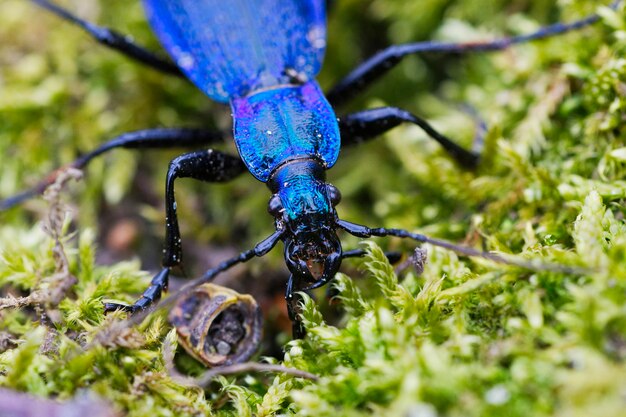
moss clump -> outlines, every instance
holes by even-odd
[[[475,122],[449,103],[470,103],[489,123],[484,161],[476,172],[463,171],[417,129],[400,126],[376,142],[343,152],[329,179],[343,191],[340,217],[365,224],[404,228],[490,250],[513,253],[526,259],[590,268],[584,275],[529,271],[457,255],[429,245],[423,272],[397,275],[375,243],[368,242],[360,273],[340,274],[332,285],[337,306],[327,306],[322,292],[304,302],[303,315],[308,338],[283,344],[285,356],[270,360],[320,376],[316,382],[285,375],[254,374],[216,378],[207,390],[186,386],[168,373],[168,356],[177,339],[160,311],[133,329],[114,325],[124,314],[103,315],[102,298],[133,300],[151,280],[138,261],[98,263],[95,259],[115,259],[109,239],[114,217],[130,216],[143,225],[134,251],[142,256],[142,266],[158,264],[159,247],[149,243],[162,234],[162,204],[158,203],[167,161],[173,154],[117,152],[89,166],[86,180],[60,191],[51,203],[34,199],[24,209],[1,213],[0,251],[0,386],[62,401],[93,391],[128,416],[181,415],[313,415],[317,416],[554,415],[623,415],[626,374],[626,232],[623,203],[626,196],[626,154],[623,129],[626,70],[623,59],[626,22],[622,7],[616,12],[602,7],[602,22],[583,31],[490,55],[411,57],[356,100],[353,109],[386,105],[400,106],[428,118],[439,130],[470,146]],[[3,156],[0,195],[7,196],[86,150],[121,132],[156,126],[229,126],[229,115],[181,80],[171,80],[96,46],[76,29],[20,0],[5,0],[0,5],[0,147]],[[347,1],[336,2],[329,23],[329,49],[320,83],[328,87],[362,59],[387,44],[424,39],[468,39],[527,32],[555,19],[571,20],[598,9],[597,1],[576,0],[560,7],[549,1]],[[206,199],[204,189],[182,182],[177,194],[184,240],[215,243],[244,249],[271,230],[271,219],[263,214],[268,196],[254,179],[242,178],[231,185],[214,187]],[[115,27],[157,50],[138,3],[93,1],[68,6],[87,18]],[[280,266],[280,253],[248,266],[259,282]],[[179,353],[176,364],[194,375],[202,369]],[[385,249],[412,249],[407,242],[380,240]],[[333,308],[341,313],[337,324],[326,322]],[[345,237],[346,248],[358,241]]]

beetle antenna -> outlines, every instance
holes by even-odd
[[[362,249],[353,249],[348,251],[344,251],[342,254],[342,259],[353,258],[357,258],[365,256],[368,253]],[[388,251],[384,253],[384,254],[388,261],[392,264],[398,263],[401,259],[404,253],[397,251]]]
[[[427,243],[450,250],[458,254],[473,257],[479,257],[503,264],[515,266],[534,271],[547,271],[577,275],[583,275],[594,271],[588,268],[529,260],[520,259],[497,253],[481,251],[474,248],[454,244],[450,242],[407,231],[402,229],[371,228],[342,220],[338,220],[337,225],[354,236],[363,238],[393,236],[401,238],[407,238],[422,243]]]

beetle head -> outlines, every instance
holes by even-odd
[[[285,246],[285,261],[290,271],[302,280],[310,284],[306,289],[316,288],[326,283],[333,278],[340,266],[342,258],[342,247],[335,230],[337,217],[335,206],[340,202],[340,193],[335,187],[327,183],[317,175],[311,175],[310,171],[297,167],[292,175],[279,183],[269,201],[268,210],[274,217],[277,229],[284,229],[283,238]]]
[[[289,238],[285,239],[285,261],[291,273],[299,277],[310,284],[306,289],[311,289],[316,288],[325,284],[332,279],[340,267],[342,258],[342,251],[341,244],[334,230],[329,230],[321,229],[316,232],[310,233],[302,233]]]

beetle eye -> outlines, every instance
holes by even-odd
[[[339,190],[334,186],[330,184],[327,184],[328,195],[333,206],[336,206],[341,200],[341,194]]]
[[[279,217],[283,208],[282,202],[280,198],[277,194],[274,194],[270,199],[268,205],[268,212],[275,217]]]

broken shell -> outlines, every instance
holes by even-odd
[[[211,367],[233,364],[243,362],[249,359],[259,346],[261,338],[262,318],[260,309],[254,298],[249,295],[241,294],[228,288],[212,284],[204,284],[194,289],[188,296],[179,300],[169,314],[169,322],[176,327],[180,343],[189,354],[198,360]]]

